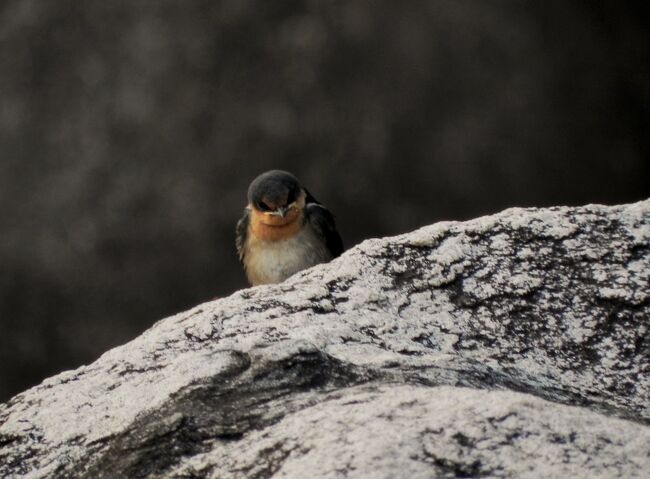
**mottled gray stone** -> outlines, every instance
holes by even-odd
[[[0,477],[211,477],[226,478],[299,477],[643,477],[650,468],[650,204],[649,200],[632,205],[513,210],[463,223],[439,223],[402,236],[367,241],[332,262],[298,274],[281,284],[248,289],[161,321],[134,341],[109,351],[92,364],[56,376],[0,405]]]

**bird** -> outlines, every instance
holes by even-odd
[[[248,203],[236,227],[236,250],[251,286],[280,283],[297,272],[318,264],[327,262],[341,255],[344,249],[342,240],[336,228],[334,216],[326,207],[315,199],[293,174],[280,170],[271,170],[257,176],[250,184],[247,194]]]

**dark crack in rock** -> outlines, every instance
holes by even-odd
[[[299,273],[282,284],[252,288],[161,321],[134,341],[108,352],[91,365],[57,375],[0,406],[0,477],[251,478],[282,477],[643,477],[650,467],[650,200],[631,205],[608,207],[591,205],[579,208],[517,209],[463,223],[439,223],[402,236],[367,241],[330,263]]]

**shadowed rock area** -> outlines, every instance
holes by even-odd
[[[53,377],[0,406],[0,477],[208,477],[231,478],[300,477],[643,477],[650,467],[650,335],[650,199],[633,205],[513,210],[463,223],[438,223],[401,236],[366,241],[332,262],[298,274],[281,284],[248,289],[161,321],[134,341],[107,352],[94,363]]]

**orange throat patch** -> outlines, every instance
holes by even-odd
[[[251,208],[250,231],[255,238],[265,241],[276,241],[289,238],[296,234],[299,230],[301,225],[300,216],[300,211],[296,208],[291,209],[284,218],[280,216],[266,214]]]

